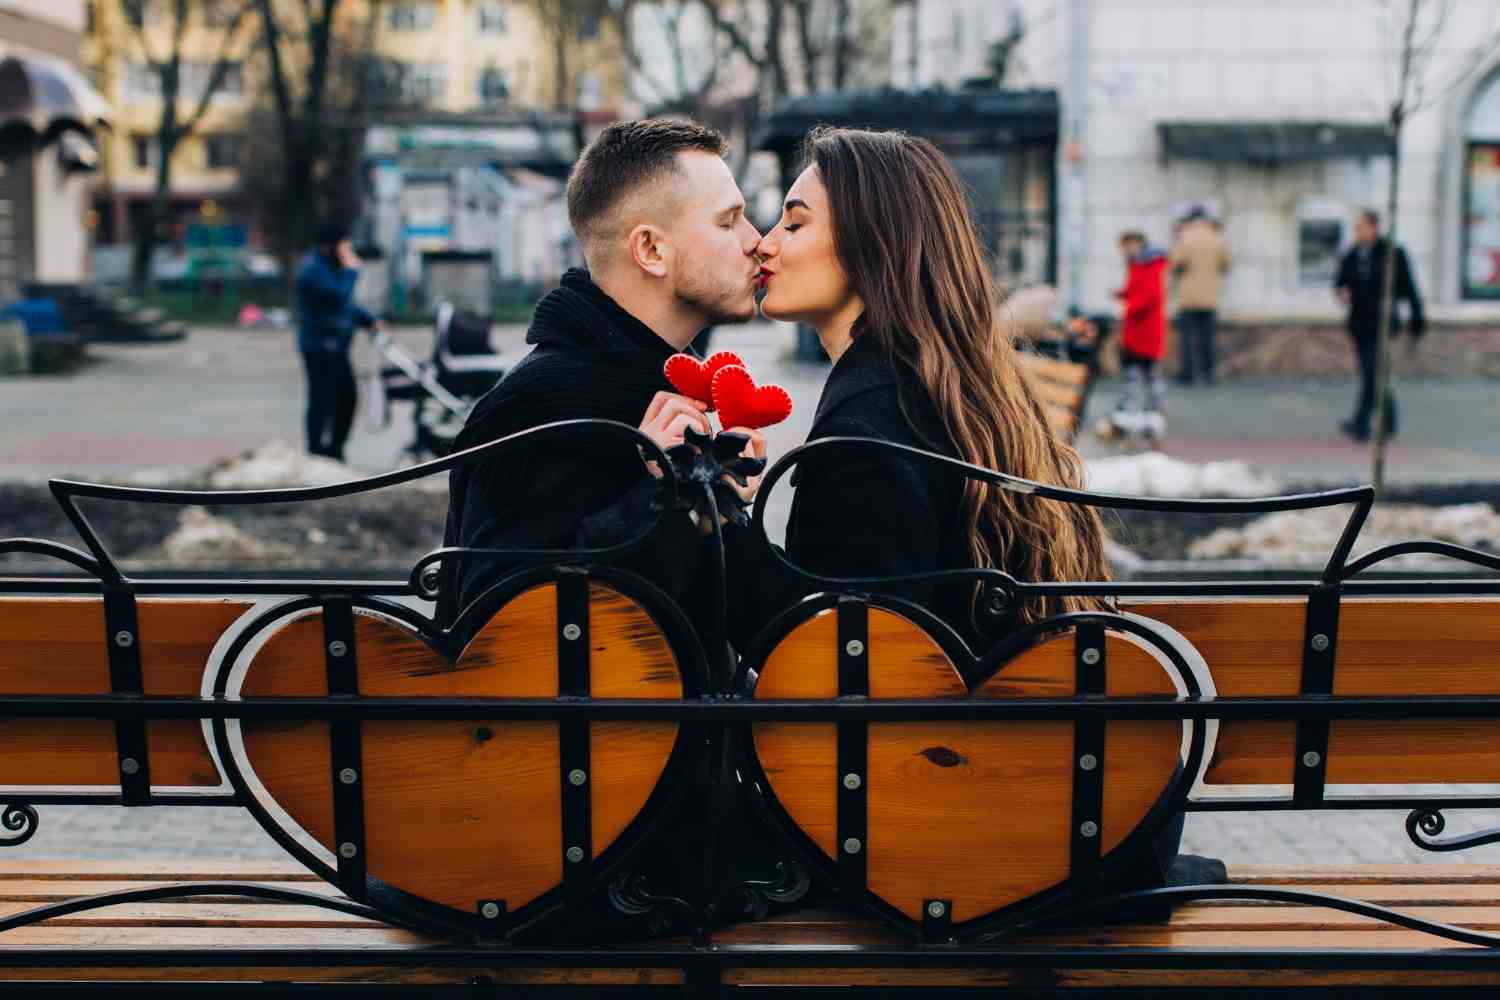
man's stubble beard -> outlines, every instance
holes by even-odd
[[[753,293],[742,289],[737,292],[721,289],[710,290],[697,281],[686,281],[676,292],[678,300],[702,313],[705,318],[705,326],[749,323],[756,318],[757,309]],[[742,298],[743,305],[738,304]]]

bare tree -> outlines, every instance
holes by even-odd
[[[789,92],[789,80],[782,46],[789,0],[710,0],[708,10],[715,29],[725,38],[731,49],[742,57],[755,69],[757,76],[756,92],[769,104]]]
[[[183,105],[194,98],[183,91],[184,70],[202,66],[184,57],[184,43],[194,11],[208,9],[189,0],[118,0],[116,12],[130,26],[136,49],[155,83],[161,102],[155,133],[157,158],[152,199],[145,218],[135,229],[130,282],[138,292],[149,283],[151,261],[167,220],[174,156],[181,143],[196,131],[238,60],[237,55],[246,39],[240,29],[251,9],[248,0],[241,0],[222,10],[225,14],[217,54],[206,75],[194,80],[203,84],[190,110]],[[168,50],[164,53],[155,52],[148,29],[155,13],[165,7],[170,11]]]
[[[619,5],[613,16],[623,52],[639,86],[647,92],[648,102],[658,111],[678,111],[698,117],[719,80],[724,54],[724,45],[719,34],[713,27],[709,0],[654,0],[631,6]]]
[[[363,123],[379,88],[373,55],[374,27],[382,11],[382,0],[367,0],[363,22],[350,22],[351,5],[342,0],[303,0],[298,5],[275,0],[253,0],[258,19],[259,50],[265,61],[262,76],[265,91],[254,124],[243,181],[266,211],[265,218],[288,285],[292,282],[295,254],[309,244],[321,220],[350,221],[357,207],[358,185],[354,183]]]
[[[550,44],[553,69],[553,107],[558,110],[567,110],[575,106],[576,46],[601,31],[603,24],[625,25],[634,0],[527,0]]]
[[[1376,350],[1376,391],[1370,475],[1378,497],[1384,489],[1387,442],[1386,418],[1391,376],[1390,347],[1398,250],[1398,209],[1401,177],[1402,131],[1409,117],[1448,98],[1500,49],[1500,40],[1492,29],[1482,33],[1481,40],[1448,65],[1435,68],[1435,58],[1449,26],[1454,0],[1379,0],[1395,61],[1392,94],[1386,118],[1390,142],[1390,170],[1387,197],[1388,229]]]

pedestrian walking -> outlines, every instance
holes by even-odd
[[[1378,339],[1387,255],[1391,249],[1390,241],[1380,236],[1378,213],[1366,208],[1355,218],[1355,243],[1342,258],[1335,283],[1335,289],[1340,301],[1348,307],[1347,327],[1356,353],[1361,382],[1354,415],[1339,426],[1342,431],[1357,441],[1369,440],[1377,393]],[[1410,308],[1410,350],[1414,351],[1417,340],[1425,330],[1425,319],[1421,300],[1405,249],[1396,246],[1394,300],[1406,299]],[[1386,387],[1385,429],[1387,438],[1395,436],[1398,425],[1395,393]],[[1393,311],[1391,318],[1391,332],[1394,337],[1400,330]],[[1395,301],[1388,306],[1394,311]]]
[[[296,282],[299,321],[298,343],[307,376],[308,394],[305,421],[308,453],[342,461],[356,406],[357,388],[348,352],[356,328],[380,329],[380,321],[352,301],[360,262],[344,228],[327,225],[318,231],[317,245],[303,257],[299,265]]]
[[[1200,381],[1211,386],[1216,380],[1216,355],[1215,344],[1218,308],[1222,292],[1223,277],[1231,265],[1230,252],[1218,225],[1200,204],[1191,208],[1178,231],[1168,258],[1168,268],[1174,282],[1174,291],[1178,309],[1176,320],[1179,339],[1181,365],[1177,380],[1179,384],[1190,385]]]

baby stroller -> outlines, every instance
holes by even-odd
[[[425,364],[414,360],[384,329],[374,332],[374,346],[384,363],[373,380],[374,396],[384,426],[391,421],[390,401],[410,401],[413,405],[413,439],[406,450],[417,461],[448,454],[474,403],[504,376],[506,367],[490,339],[490,323],[486,317],[464,312],[445,302],[437,310],[433,355]]]

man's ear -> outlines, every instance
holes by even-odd
[[[668,272],[668,259],[670,251],[666,244],[665,235],[660,229],[649,224],[640,224],[630,231],[628,241],[629,251],[636,266],[645,272],[655,277],[665,277]]]

